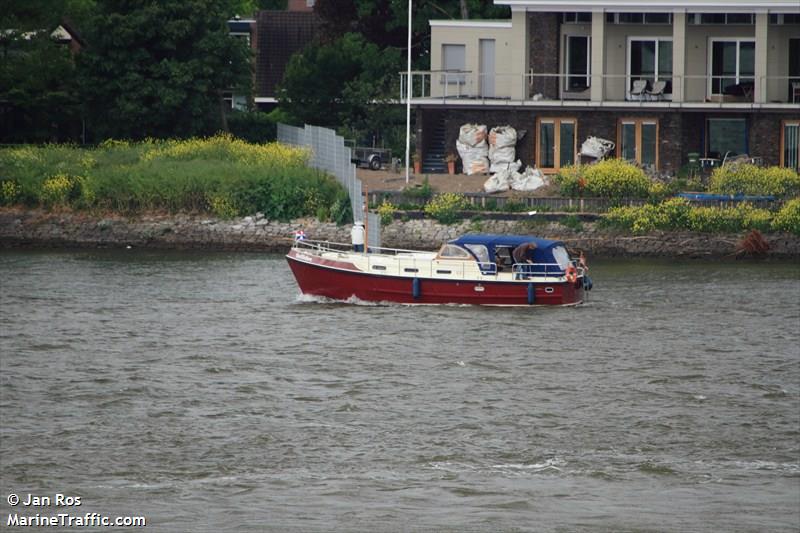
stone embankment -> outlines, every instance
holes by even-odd
[[[0,248],[23,247],[130,247],[165,249],[193,249],[286,252],[291,244],[295,230],[303,230],[309,239],[348,243],[350,227],[308,219],[280,222],[269,220],[260,215],[227,221],[196,215],[151,214],[133,217],[5,208],[0,210]],[[526,220],[475,220],[447,226],[425,219],[397,220],[382,229],[383,246],[416,249],[436,249],[443,242],[468,232],[527,234],[563,240],[572,248],[585,250],[591,257],[666,257],[721,258],[737,256],[737,247],[743,237],[739,234],[703,234],[684,232],[661,232],[640,236],[635,236],[599,229],[595,223],[587,222],[577,229],[571,229],[555,221],[533,218]],[[785,234],[770,234],[765,236],[769,246],[768,256],[775,258],[800,258],[800,236]]]

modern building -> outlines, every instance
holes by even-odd
[[[511,6],[511,20],[431,20],[431,71],[411,73],[411,101],[417,112],[417,143],[424,156],[455,151],[455,141],[461,124],[511,125],[524,134],[516,148],[521,160],[551,173],[574,162],[583,139],[593,135],[616,142],[616,155],[672,174],[687,163],[689,154],[696,152],[706,165],[719,164],[726,156],[746,154],[768,165],[800,167],[800,2],[794,0],[662,0],[646,3],[636,0],[495,0],[495,4]]]

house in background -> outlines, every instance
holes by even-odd
[[[764,164],[800,168],[800,3],[796,0],[665,0],[650,4],[629,0],[495,0],[495,4],[511,6],[512,19],[499,21],[431,21],[431,71],[412,73],[411,102],[417,112],[417,143],[431,168],[444,152],[454,152],[460,125],[473,122],[492,126],[509,124],[526,134],[516,145],[519,158],[550,173],[574,162],[583,140],[592,135],[615,141],[617,156],[672,174],[687,163],[688,153],[697,153],[707,165],[718,164],[727,155],[744,154],[761,159]]]
[[[286,11],[266,10],[259,11],[254,19],[243,19],[236,17],[228,21],[229,33],[236,38],[246,39],[253,52],[254,60],[254,82],[255,92],[251,99],[259,110],[268,111],[274,108],[277,103],[277,87],[282,80],[287,65],[291,56],[311,43],[319,32],[320,20],[313,12],[314,0],[289,0]],[[229,94],[225,97],[233,109],[247,109],[249,95]]]

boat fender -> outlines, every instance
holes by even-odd
[[[565,276],[567,281],[571,283],[575,283],[577,279],[577,270],[574,265],[569,265],[566,270]]]
[[[593,288],[593,283],[591,279],[588,275],[584,274],[583,281],[584,290],[589,291]]]
[[[414,278],[412,282],[412,295],[415,300],[420,299],[421,297],[421,282],[419,278]]]
[[[528,305],[533,305],[535,302],[535,287],[533,283],[528,283],[527,286],[527,301]]]

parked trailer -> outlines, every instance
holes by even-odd
[[[388,164],[391,160],[391,150],[387,149],[370,147],[356,146],[349,145],[352,151],[351,162],[355,164],[359,167],[366,167],[372,170],[380,170],[384,164]]]

